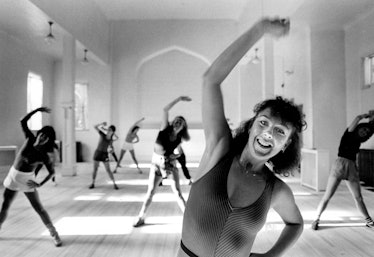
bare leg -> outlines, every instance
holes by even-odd
[[[17,194],[17,191],[14,191],[7,188],[5,188],[3,195],[3,202],[0,214],[0,230],[2,224],[5,220],[7,216],[10,206],[14,200]]]
[[[108,162],[104,162],[104,166],[109,176],[113,183],[114,187],[114,189],[118,190],[116,189],[118,189],[118,185],[117,187],[114,177],[114,176],[111,171],[110,168],[109,162],[107,161]]]
[[[358,181],[346,181],[346,183],[355,201],[357,209],[358,209],[365,219],[370,218],[370,216],[368,212],[361,193],[361,189],[360,185]]]
[[[326,190],[322,199],[317,209],[317,216],[316,220],[312,223],[312,229],[317,230],[318,228],[319,221],[322,214],[326,208],[328,204],[328,203],[336,191],[341,181],[341,180],[332,175],[330,175],[328,179]]]
[[[25,192],[25,194],[34,209],[38,214],[49,231],[51,236],[53,237],[55,245],[58,247],[62,245],[62,242],[47,212],[42,205],[39,196],[38,192],[36,190],[33,192]]]
[[[135,223],[134,222],[134,227],[138,227],[144,224],[144,221],[146,213],[151,203],[157,187],[161,180],[162,180],[162,176],[156,175],[155,168],[152,166],[149,173],[148,187],[144,202],[143,203],[142,207],[138,215],[138,217]]]
[[[173,191],[177,197],[177,201],[180,208],[182,212],[184,212],[186,204],[185,200],[183,197],[180,186],[179,178],[179,174],[177,169],[176,169],[172,171],[173,178],[173,182],[171,185],[171,187]]]
[[[124,155],[126,152],[126,150],[121,149],[120,156],[117,162],[117,164],[113,172],[114,173],[118,172],[117,171],[117,168],[121,167],[120,164],[122,160]]]
[[[143,173],[141,169],[139,167],[138,161],[137,161],[134,150],[129,150],[130,153],[134,162],[135,163],[138,170],[141,175]]]
[[[99,165],[99,161],[94,161],[94,164],[92,178],[92,182],[89,188],[89,189],[93,189],[95,186],[95,182],[96,178]]]

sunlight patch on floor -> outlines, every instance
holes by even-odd
[[[119,185],[133,185],[140,186],[138,185],[144,186],[148,186],[148,176],[147,178],[141,179],[125,179],[127,180],[121,179],[116,179],[116,184]],[[172,181],[172,179],[164,179],[162,183],[167,186],[171,185]],[[180,185],[188,185],[189,181],[184,179],[180,179]],[[112,181],[107,181],[107,184],[111,185],[113,184]]]
[[[355,209],[349,210],[335,209],[337,210],[332,209],[324,211],[321,217],[321,220],[338,221],[348,220],[352,220],[352,218],[357,219],[357,212],[359,212]],[[317,214],[315,209],[312,211],[303,211],[302,214],[304,220],[313,220],[315,219]]]
[[[139,228],[134,228],[133,224],[136,217],[132,216],[121,216],[123,217],[114,216],[92,217],[87,216],[83,217],[65,217],[56,222],[55,225],[56,229],[61,236],[68,235],[88,235],[92,236],[97,235],[126,235],[131,233],[135,230],[139,230],[139,232],[147,234],[172,234],[181,232],[182,224],[182,216],[151,217],[146,218],[146,224]],[[41,234],[44,236],[49,236],[49,232],[46,230]]]
[[[155,217],[147,217],[145,220],[145,225],[139,228],[140,233],[151,234],[177,234],[181,233],[182,229],[182,225],[183,217],[181,214],[181,216]]]
[[[81,195],[74,198],[73,200],[78,201],[97,201],[102,199],[105,195],[106,194],[100,193],[93,193],[91,194],[85,195]]]
[[[199,165],[199,163],[194,163],[190,162],[185,165],[189,168],[197,168]],[[151,163],[139,163],[139,168],[149,168],[151,167]],[[127,165],[124,166],[132,168],[137,169],[136,164],[131,164]],[[178,162],[177,167],[181,168],[179,167],[181,167],[179,163]],[[123,165],[122,167],[124,167]]]
[[[333,223],[324,223],[323,220],[320,224],[319,222],[319,227],[364,227],[366,226],[364,222],[349,222]]]
[[[132,194],[132,195],[112,196],[106,198],[107,201],[112,202],[143,202],[144,200],[145,194],[137,194],[139,195]],[[177,196],[172,193],[156,193],[153,198],[153,202],[176,202],[177,198],[175,197]],[[184,199],[188,199],[188,194],[183,194]]]

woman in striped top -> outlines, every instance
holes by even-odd
[[[181,245],[177,257],[188,256],[242,257],[255,256],[280,256],[297,241],[303,230],[303,220],[290,189],[283,181],[276,177],[274,173],[288,174],[297,168],[300,159],[301,139],[301,132],[305,124],[302,114],[296,105],[291,102],[280,97],[264,101],[256,106],[254,117],[246,121],[232,134],[224,114],[223,99],[220,85],[240,60],[255,43],[266,33],[274,37],[281,37],[289,32],[289,21],[277,19],[262,19],[229,46],[213,63],[204,76],[202,109],[203,119],[203,125],[206,141],[206,147],[192,186],[184,215]],[[251,252],[256,235],[265,223],[267,214],[271,207],[281,216],[285,226],[277,241],[267,253],[261,254]]]

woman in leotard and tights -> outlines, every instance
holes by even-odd
[[[270,19],[262,19],[229,46],[213,63],[204,75],[203,86],[202,116],[206,142],[206,147],[193,183],[190,192],[184,215],[181,245],[177,257],[192,256],[238,257],[259,256],[281,256],[294,244],[301,234],[303,229],[303,220],[290,189],[284,182],[275,176],[274,172],[287,174],[297,167],[300,159],[301,139],[301,132],[305,123],[302,115],[296,105],[289,101],[280,97],[263,101],[254,108],[255,116],[244,123],[232,134],[224,114],[223,99],[220,85],[240,60],[255,43],[265,34],[277,37],[285,35],[289,29],[289,24],[288,20]],[[253,253],[251,250],[258,231],[265,225],[267,213],[272,207],[280,216],[285,224],[284,228],[275,244],[265,254]]]
[[[36,211],[49,231],[57,247],[61,246],[62,242],[47,212],[41,204],[37,188],[45,184],[48,180],[54,176],[55,172],[53,163],[48,154],[49,149],[54,145],[56,136],[53,127],[47,125],[38,131],[35,137],[28,127],[27,122],[35,113],[40,112],[50,113],[50,109],[46,107],[40,107],[27,114],[21,121],[21,126],[26,138],[26,140],[18,152],[14,162],[8,174],[3,183],[5,188],[3,195],[4,198],[0,214],[0,228],[7,216],[9,208],[15,198],[18,191],[23,192],[30,202],[35,211]],[[35,170],[37,166],[42,164],[45,165],[48,171],[48,175],[39,183],[35,181]]]
[[[188,96],[180,96],[164,107],[162,120],[161,124],[161,128],[154,144],[154,152],[152,158],[152,162],[149,174],[149,180],[147,193],[143,205],[133,226],[138,227],[144,225],[144,223],[146,212],[150,205],[156,189],[162,180],[166,178],[169,174],[173,174],[173,182],[171,185],[172,190],[178,197],[178,204],[183,213],[185,206],[185,202],[180,187],[178,170],[176,166],[176,158],[179,156],[174,154],[174,150],[181,144],[182,140],[189,141],[189,137],[186,120],[181,116],[177,116],[170,124],[169,119],[169,110],[177,103],[181,101],[192,101]]]

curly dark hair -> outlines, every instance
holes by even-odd
[[[275,117],[279,118],[283,121],[291,124],[295,128],[292,135],[290,136],[291,142],[285,150],[280,152],[269,160],[273,164],[275,173],[284,175],[285,176],[289,176],[299,165],[301,157],[301,153],[302,139],[301,134],[302,130],[306,128],[306,124],[301,109],[292,101],[278,96],[274,99],[268,99],[257,104],[254,108],[255,116],[248,120],[242,122],[238,128],[233,131],[233,143],[236,155],[241,153],[248,141],[249,133],[254,121],[260,112],[266,109],[270,109],[271,114]]]

